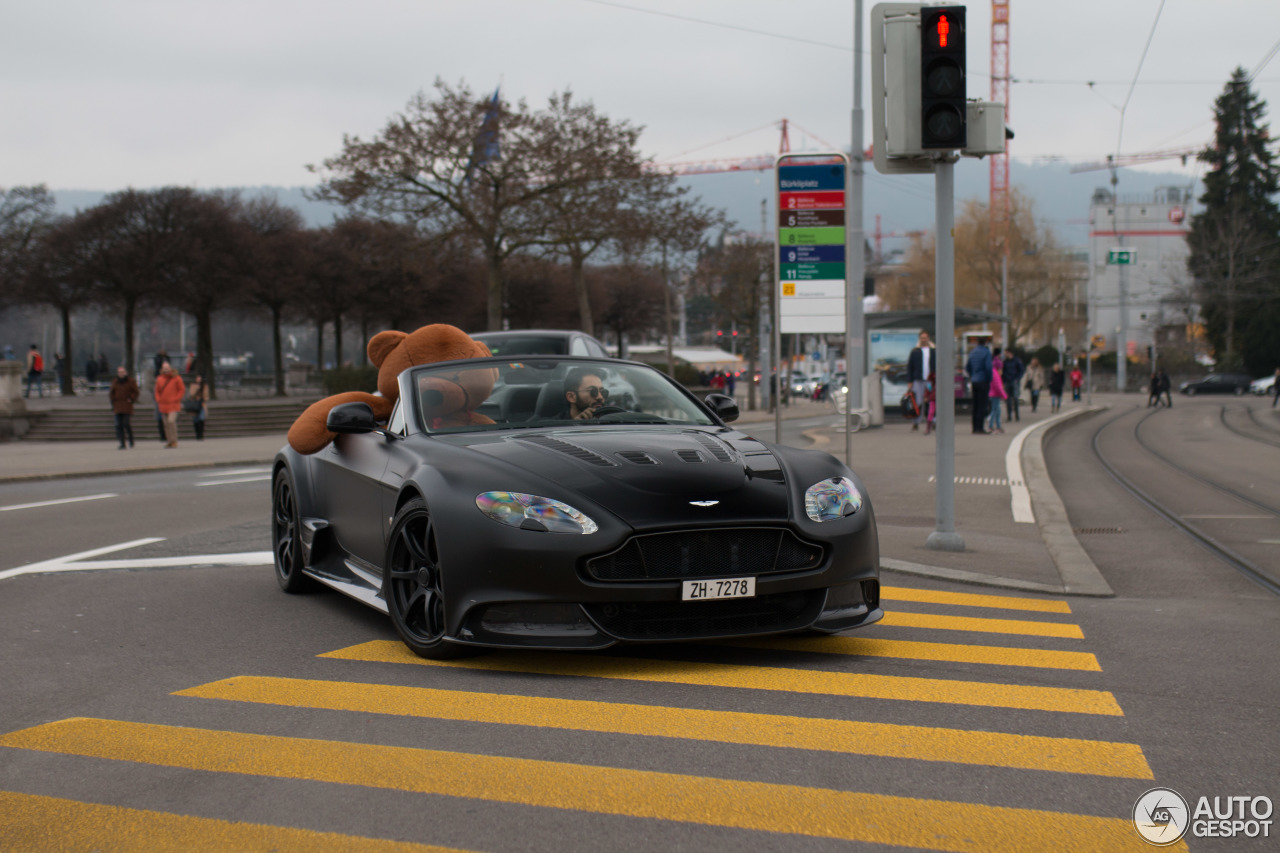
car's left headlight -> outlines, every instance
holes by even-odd
[[[826,479],[809,487],[805,494],[805,512],[812,521],[819,522],[837,519],[854,514],[859,510],[863,502],[862,497],[853,482],[847,478],[840,477]]]
[[[597,524],[582,512],[562,502],[548,498],[529,494],[500,491],[489,491],[476,496],[476,504],[480,511],[493,520],[514,527],[541,532],[580,534],[591,534],[599,529]]]

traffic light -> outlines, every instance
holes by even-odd
[[[965,6],[960,6],[922,7],[920,66],[921,149],[964,149],[967,141]]]

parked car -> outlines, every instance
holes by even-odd
[[[1253,381],[1250,385],[1251,392],[1256,395],[1267,396],[1274,394],[1276,376],[1274,374]]]
[[[878,531],[870,499],[855,472],[829,454],[761,442],[727,425],[739,415],[736,403],[721,394],[702,401],[649,365],[610,359],[537,356],[516,362],[508,358],[470,359],[410,367],[398,376],[400,395],[385,427],[364,402],[338,405],[326,423],[337,436],[331,448],[309,456],[285,446],[274,460],[271,523],[276,581],[288,593],[324,584],[386,614],[408,649],[425,658],[449,658],[476,646],[597,649],[628,642],[682,641],[810,631],[832,634],[880,620]],[[500,388],[528,387],[538,392],[533,417],[510,419],[504,401],[484,400],[465,421],[442,417],[443,387],[484,385],[463,380],[468,371],[481,371]],[[610,395],[584,419],[567,419],[565,377],[585,374],[635,388],[635,402],[623,407]]]
[[[1209,393],[1231,393],[1237,395],[1242,395],[1250,389],[1252,379],[1248,375],[1240,374],[1224,374],[1212,373],[1199,380],[1194,380],[1181,383],[1180,388],[1181,393],[1190,396]]]
[[[504,357],[514,355],[567,355],[599,357],[607,357],[609,353],[603,343],[591,336],[577,330],[511,330],[473,333],[471,337],[486,344],[494,356]]]

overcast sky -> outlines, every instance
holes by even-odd
[[[43,182],[53,189],[113,189],[177,184],[199,187],[312,184],[306,167],[340,151],[343,133],[369,138],[438,76],[488,94],[501,81],[504,95],[540,106],[551,92],[568,87],[608,115],[646,127],[640,147],[659,160],[744,157],[777,151],[779,119],[791,119],[793,149],[848,145],[851,137],[853,0],[622,0],[360,0],[39,0],[0,0],[0,187]],[[1116,150],[1121,110],[1162,2],[1156,0],[1011,0],[1011,70],[1016,79],[1010,100],[1014,158],[1098,159]],[[1280,0],[1166,0],[1126,111],[1122,150],[1127,153],[1200,145],[1211,138],[1211,104],[1235,66],[1253,71],[1280,42]],[[990,3],[968,5],[970,97],[990,96]],[[1263,68],[1254,83],[1273,119],[1280,92],[1279,57]],[[870,138],[869,70],[864,100]]]

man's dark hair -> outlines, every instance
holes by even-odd
[[[575,367],[566,374],[564,381],[564,392],[572,391],[576,393],[581,385],[582,381],[588,376],[599,376],[603,381],[604,375],[603,369],[588,367]]]

